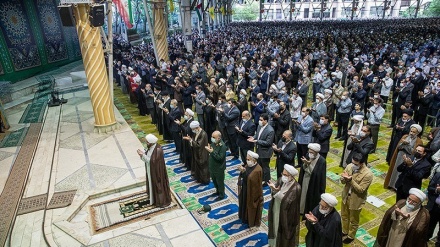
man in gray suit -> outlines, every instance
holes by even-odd
[[[268,115],[264,113],[260,115],[259,120],[259,124],[255,135],[248,138],[248,141],[256,144],[256,152],[259,156],[258,162],[263,170],[263,177],[264,185],[265,187],[270,179],[270,170],[269,166],[270,160],[273,154],[273,150],[272,145],[273,144],[275,131],[268,123],[269,119]]]
[[[203,91],[200,85],[197,85],[196,88],[196,94],[192,94],[193,97],[195,102],[195,108],[197,115],[198,119],[197,119],[202,129],[205,129],[204,122],[204,118],[203,103],[205,103],[206,99],[205,93]]]

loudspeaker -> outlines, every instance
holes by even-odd
[[[59,5],[58,8],[62,23],[63,26],[75,26],[75,22],[72,5]]]
[[[94,5],[90,7],[89,22],[90,20],[91,25],[95,27],[102,26],[104,25],[105,11],[103,3],[98,5]]]

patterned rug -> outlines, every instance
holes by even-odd
[[[43,195],[39,195],[21,199],[18,210],[17,215],[21,215],[41,210],[45,209],[47,201],[47,194],[41,194]]]
[[[65,207],[69,206],[72,202],[75,196],[76,192],[76,190],[71,190],[69,191],[55,192],[52,197],[47,208],[48,209],[53,209]]]
[[[28,129],[29,128],[25,127],[15,131],[7,133],[7,134],[2,140],[0,143],[0,148],[12,147],[21,145],[28,131]]]
[[[267,214],[271,197],[269,187],[263,188],[264,200],[264,206],[261,226],[250,230],[248,224],[242,224],[238,217],[238,208],[237,181],[239,173],[237,167],[241,164],[241,160],[232,159],[232,156],[227,157],[225,183],[226,188],[225,192],[226,196],[224,200],[215,201],[215,197],[210,195],[216,191],[212,182],[208,185],[202,185],[193,180],[190,173],[183,165],[179,163],[179,156],[175,151],[175,144],[168,144],[163,146],[165,154],[165,160],[168,167],[168,173],[171,187],[176,193],[193,216],[214,243],[218,246],[266,246],[268,243],[267,233],[268,231]],[[211,206],[211,211],[205,214],[199,214],[198,211],[202,206],[208,204]]]
[[[106,201],[91,205],[90,207],[90,211],[92,222],[91,222],[93,233],[95,234],[110,230],[128,224],[141,220],[145,220],[168,211],[179,208],[179,205],[172,195],[172,203],[168,206],[163,208],[148,205],[149,201],[149,197],[146,192],[137,193],[120,197]]]
[[[261,246],[267,244],[267,215],[269,195],[266,188],[265,192],[265,202],[261,227],[257,230],[251,230],[237,222],[237,212],[238,206],[236,194],[236,169],[237,163],[229,157],[225,184],[227,188],[226,192],[227,198],[219,202],[213,202],[209,196],[213,190],[213,185],[201,186],[191,180],[189,174],[182,165],[178,163],[176,154],[174,152],[174,144],[164,145],[171,187],[176,192],[193,216],[211,239],[217,246],[236,245],[243,246],[244,241],[250,245]],[[370,168],[374,175],[373,182],[367,193],[386,203],[378,208],[367,202],[360,215],[360,227],[357,232],[355,241],[348,246],[373,246],[381,220],[385,211],[395,203],[395,192],[383,188],[384,179],[389,167],[385,159],[391,135],[392,129],[386,127],[390,122],[390,107],[387,107],[383,123],[380,128],[378,145],[375,153],[369,155],[368,161]],[[121,93],[120,89],[115,86],[115,105],[143,144],[145,133],[153,133],[158,136],[158,132],[148,116],[139,116],[137,106],[130,103],[128,96]],[[338,198],[339,202],[336,208],[340,213],[341,203],[342,184],[338,181],[341,174],[344,168],[339,167],[344,143],[333,139],[336,135],[337,127],[333,127],[333,134],[331,140],[330,152],[327,157],[327,181],[326,192],[334,194]],[[211,214],[199,215],[196,210],[206,203],[210,203],[213,209],[220,209]],[[307,230],[302,221],[300,233],[300,246],[305,247],[305,237]],[[271,162],[272,177],[274,178],[275,158]],[[422,190],[426,190],[429,181],[425,180],[422,186]],[[427,143],[426,137],[427,129],[422,140]],[[434,246],[431,240],[427,246]],[[163,144],[162,137],[159,142]]]
[[[42,124],[31,124],[28,132],[26,136],[8,177],[0,198],[0,246],[4,246],[8,236],[11,225],[14,221],[16,214],[16,210],[22,197],[24,187],[26,182],[26,178],[30,170],[31,163],[38,141]]]
[[[19,122],[20,123],[38,123],[42,122],[46,109],[48,103],[47,99],[41,99],[39,100],[35,100],[30,104],[27,106]]]

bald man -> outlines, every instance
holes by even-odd
[[[225,144],[222,140],[221,133],[218,131],[213,131],[211,139],[211,145],[209,144],[205,148],[209,153],[209,170],[216,192],[212,195],[217,196],[216,201],[221,200],[225,198],[225,188],[224,181],[225,177],[226,161],[226,152],[227,148]]]

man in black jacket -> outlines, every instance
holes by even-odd
[[[247,141],[248,137],[254,135],[256,130],[256,126],[252,120],[249,111],[243,111],[241,115],[242,116],[242,120],[240,122],[238,126],[234,126],[237,133],[237,144],[239,148],[240,154],[241,159],[244,166],[246,163],[246,158],[248,149],[249,150],[254,150],[254,143],[250,142]]]
[[[321,145],[321,149],[319,153],[319,154],[325,158],[326,158],[327,155],[329,151],[330,145],[330,140],[333,130],[330,124],[329,119],[330,119],[329,115],[322,115],[324,116],[320,116],[320,119],[319,123],[314,123],[314,129],[312,133],[312,137],[314,138],[314,142],[319,144]]]
[[[397,167],[397,171],[401,173],[400,174],[396,182],[397,193],[396,196],[396,202],[402,199],[406,199],[409,195],[409,189],[414,188],[420,189],[423,179],[428,177],[430,173],[431,166],[429,162],[426,158],[426,156],[429,150],[423,146],[420,145],[416,147],[416,151],[413,159],[404,155],[403,162]]]
[[[295,165],[294,159],[296,155],[296,144],[292,140],[293,138],[292,133],[290,130],[286,130],[282,135],[282,137],[276,146],[275,142],[273,145],[273,149],[275,154],[277,158],[276,160],[277,178],[280,178],[284,169],[284,164],[290,165],[294,167]]]
[[[282,101],[278,104],[280,105],[279,111],[273,115],[273,119],[275,128],[275,141],[273,142],[277,143],[280,139],[284,131],[288,130],[290,126],[291,122],[291,118],[290,113],[287,109],[286,103]]]
[[[367,164],[368,158],[368,154],[372,151],[374,147],[374,143],[372,142],[371,135],[371,130],[370,126],[366,125],[364,126],[363,126],[359,136],[352,136],[350,137],[352,141],[347,147],[347,149],[351,151],[346,160],[347,164],[351,163],[352,161],[353,156],[358,153],[362,155],[362,160],[359,162]]]

